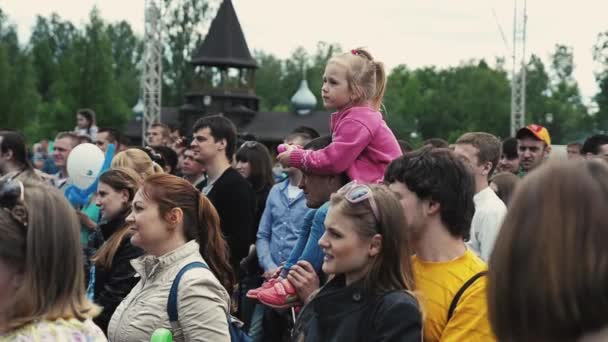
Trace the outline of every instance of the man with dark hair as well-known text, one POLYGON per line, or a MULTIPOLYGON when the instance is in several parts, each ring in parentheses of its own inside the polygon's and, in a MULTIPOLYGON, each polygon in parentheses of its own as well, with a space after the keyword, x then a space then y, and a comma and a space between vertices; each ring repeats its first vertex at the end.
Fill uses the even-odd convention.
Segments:
POLYGON ((195 153, 195 159, 203 164, 207 171, 207 178, 201 185, 201 190, 210 200, 217 210, 221 220, 221 225, 223 233, 226 238, 231 253, 230 260, 233 268, 238 274, 240 261, 248 254, 249 246, 255 242, 253 236, 255 220, 256 200, 255 193, 250 183, 231 167, 232 158, 235 151, 237 134, 235 125, 228 118, 218 115, 203 117, 196 122, 193 129, 192 149, 195 153))
POLYGON ((566 145, 567 157, 569 160, 574 159, 582 159, 583 157, 581 150, 583 145, 581 143, 577 142, 572 142, 566 145))
POLYGON ((111 128, 100 128, 96 136, 95 143, 105 154, 109 144, 114 144, 115 148, 115 153, 118 153, 121 149, 121 143, 123 139, 122 134, 118 130, 111 128))
POLYGON ((498 164, 497 171, 500 172, 509 172, 517 175, 519 171, 520 167, 519 157, 518 150, 518 143, 517 139, 511 137, 506 139, 502 143, 502 153, 498 164))
POLYGON ((62 132, 57 135, 55 141, 54 145, 53 158, 56 166, 60 171, 54 175, 52 182, 54 186, 61 190, 64 190, 67 184, 68 177, 67 168, 67 160, 69 155, 73 148, 74 148, 79 144, 80 140, 79 136, 71 132, 62 132))
POLYGON ((468 238, 470 225, 474 211, 473 197, 475 190, 475 181, 468 167, 450 150, 425 147, 394 160, 388 167, 385 174, 385 181, 400 200, 405 212, 407 227, 415 252, 412 262, 417 291, 421 293, 420 299, 425 315, 424 331, 425 341, 495 341, 488 319, 486 296, 486 277, 482 276, 487 269, 486 264, 474 253, 466 248, 464 240, 468 238), (462 296, 455 296, 460 292, 462 296))
POLYGON ((469 245, 484 261, 488 261, 503 220, 507 210, 505 205, 489 186, 489 179, 493 174, 501 154, 501 141, 496 137, 488 133, 481 132, 465 133, 456 141, 454 151, 465 163, 469 165, 475 180, 475 193, 474 197, 475 211, 472 221, 469 245))
POLYGON ((154 123, 147 129, 146 135, 147 145, 152 147, 161 146, 166 146, 170 144, 171 140, 170 136, 171 132, 169 127, 165 124, 161 123, 154 123))
POLYGON ((165 146, 157 146, 152 149, 157 153, 161 155, 165 163, 163 167, 164 171, 167 173, 175 175, 176 170, 178 162, 178 158, 177 154, 174 150, 169 147, 165 146))
POLYGON ((519 176, 522 177, 526 174, 542 164, 548 157, 551 151, 551 139, 548 130, 544 127, 536 124, 532 124, 522 128, 517 132, 516 137, 518 141, 518 151, 520 163, 520 167, 519 176))
POLYGON ((17 132, 11 131, 0 131, 0 175, 3 178, 10 178, 22 180, 30 180, 41 181, 42 179, 35 171, 27 158, 27 149, 23 135, 17 132))
POLYGON ((307 139, 312 140, 310 139, 315 139, 320 137, 320 134, 313 128, 306 126, 300 126, 296 128, 290 133, 293 134, 302 133, 307 135, 307 139))
POLYGON ((413 151, 413 148, 410 143, 404 140, 400 139, 398 141, 402 154, 404 154, 413 151))
POLYGON ((433 148, 447 148, 451 145, 445 140, 440 138, 431 138, 424 141, 423 142, 423 147, 425 146, 429 146, 433 148))
POLYGON ((601 134, 597 134, 590 137, 585 141, 581 150, 581 154, 587 159, 598 159, 603 160, 608 162, 608 135, 601 134))

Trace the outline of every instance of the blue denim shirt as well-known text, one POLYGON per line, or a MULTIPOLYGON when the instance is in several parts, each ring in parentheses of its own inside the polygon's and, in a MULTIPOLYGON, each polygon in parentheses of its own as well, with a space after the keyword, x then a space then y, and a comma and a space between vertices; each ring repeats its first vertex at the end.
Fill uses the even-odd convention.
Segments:
POLYGON ((298 232, 306 214, 310 209, 306 207, 306 200, 302 192, 294 199, 290 201, 288 197, 289 178, 273 186, 269 193, 267 200, 265 209, 262 215, 257 235, 256 247, 260 266, 266 271, 276 268, 287 259, 298 238, 298 232))

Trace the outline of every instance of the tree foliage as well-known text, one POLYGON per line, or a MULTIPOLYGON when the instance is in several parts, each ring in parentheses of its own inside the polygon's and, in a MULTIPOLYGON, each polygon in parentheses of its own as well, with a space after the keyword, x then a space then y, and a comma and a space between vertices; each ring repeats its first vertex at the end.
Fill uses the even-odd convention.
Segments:
MULTIPOLYGON (((88 106, 97 112, 99 125, 120 128, 133 117, 132 108, 140 95, 140 79, 143 42, 127 22, 108 23, 103 20, 96 9, 92 10, 87 23, 80 28, 56 14, 37 17, 30 39, 22 44, 18 40, 16 28, 0 8, 0 126, 24 131, 31 141, 43 137, 50 137, 59 131, 72 129, 75 124, 74 112, 79 108, 88 106)), ((398 137, 417 143, 426 138, 439 137, 452 141, 466 131, 486 131, 505 138, 509 134, 510 92, 510 74, 504 69, 505 61, 499 58, 492 66, 486 60, 469 60, 455 66, 441 68, 433 66, 414 68, 402 64, 390 70, 383 109, 384 117, 398 137)), ((565 143, 596 131, 608 131, 608 31, 599 34, 593 52, 598 68, 596 76, 600 90, 594 98, 598 110, 589 113, 573 75, 575 69, 573 48, 557 44, 546 65, 540 57, 532 55, 527 63, 526 120, 548 126, 555 143, 565 143)), ((213 11, 208 0, 164 0, 163 105, 180 106, 192 84, 195 68, 188 62, 204 38, 213 11)), ((258 63, 256 74, 256 91, 261 100, 261 111, 289 111, 291 98, 303 78, 307 79, 310 89, 317 98, 317 109, 323 109, 320 94, 323 73, 328 60, 342 49, 338 44, 320 42, 315 49, 297 48, 288 58, 282 59, 264 51, 254 50, 254 57, 258 63)))
POLYGON ((135 104, 139 95, 139 70, 138 65, 141 53, 141 39, 134 34, 129 24, 125 22, 107 24, 100 16, 98 10, 94 8, 90 13, 88 24, 79 29, 56 14, 45 17, 38 16, 27 44, 19 44, 15 28, 0 10, 0 105, 3 111, 1 126, 23 131, 30 141, 45 137, 51 137, 59 131, 71 130, 75 125, 75 113, 78 108, 89 107, 96 111, 98 125, 120 128, 132 117, 131 107, 135 104))
POLYGON ((179 1, 169 0, 164 0, 164 7, 163 20, 164 30, 163 37, 164 43, 162 105, 171 106, 178 106, 182 104, 185 98, 185 93, 189 90, 193 80, 193 67, 190 63, 191 57, 195 51, 202 43, 210 18, 211 9, 208 0, 183 0, 179 1))

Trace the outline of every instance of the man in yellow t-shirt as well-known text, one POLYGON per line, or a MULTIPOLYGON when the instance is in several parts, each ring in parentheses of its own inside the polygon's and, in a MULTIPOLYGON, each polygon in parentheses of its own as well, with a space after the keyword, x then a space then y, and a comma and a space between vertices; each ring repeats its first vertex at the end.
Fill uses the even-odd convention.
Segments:
POLYGON ((385 172, 385 181, 400 200, 405 212, 408 233, 414 246, 415 254, 412 259, 416 288, 425 315, 424 330, 424 342, 445 341, 496 341, 488 320, 486 292, 486 276, 478 274, 487 270, 486 264, 466 247, 464 240, 468 239, 471 221, 474 211, 473 197, 475 192, 475 181, 467 167, 451 150, 424 148, 401 156, 391 163, 385 172), (448 314, 453 301, 455 302, 454 309, 448 321, 448 314))

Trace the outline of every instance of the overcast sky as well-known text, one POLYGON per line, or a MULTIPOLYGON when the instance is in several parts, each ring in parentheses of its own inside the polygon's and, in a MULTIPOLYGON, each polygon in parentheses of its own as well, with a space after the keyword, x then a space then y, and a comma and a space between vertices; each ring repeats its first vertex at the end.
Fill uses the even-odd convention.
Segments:
MULTIPOLYGON (((502 27, 510 47, 512 43, 513 0, 309 0, 305 1, 283 0, 232 0, 250 48, 270 52, 282 58, 288 57, 296 47, 301 46, 312 51, 318 41, 337 42, 344 48, 367 46, 376 57, 391 67, 401 64, 416 67, 430 65, 445 66, 456 65, 465 60, 484 58, 492 65, 497 56, 510 56, 501 36, 497 23, 502 27)), ((575 75, 586 99, 598 92, 593 73, 596 67, 592 59, 592 48, 599 32, 608 30, 608 22, 605 17, 608 12, 608 1, 602 0, 559 1, 543 0, 529 0, 528 5, 528 52, 538 55, 546 62, 556 43, 573 46, 575 55, 575 75)), ((21 42, 27 41, 37 14, 46 16, 54 12, 78 25, 85 24, 92 6, 97 5, 105 19, 110 21, 127 20, 137 33, 143 34, 143 0, 0 0, 0 6, 18 26, 21 42)))

